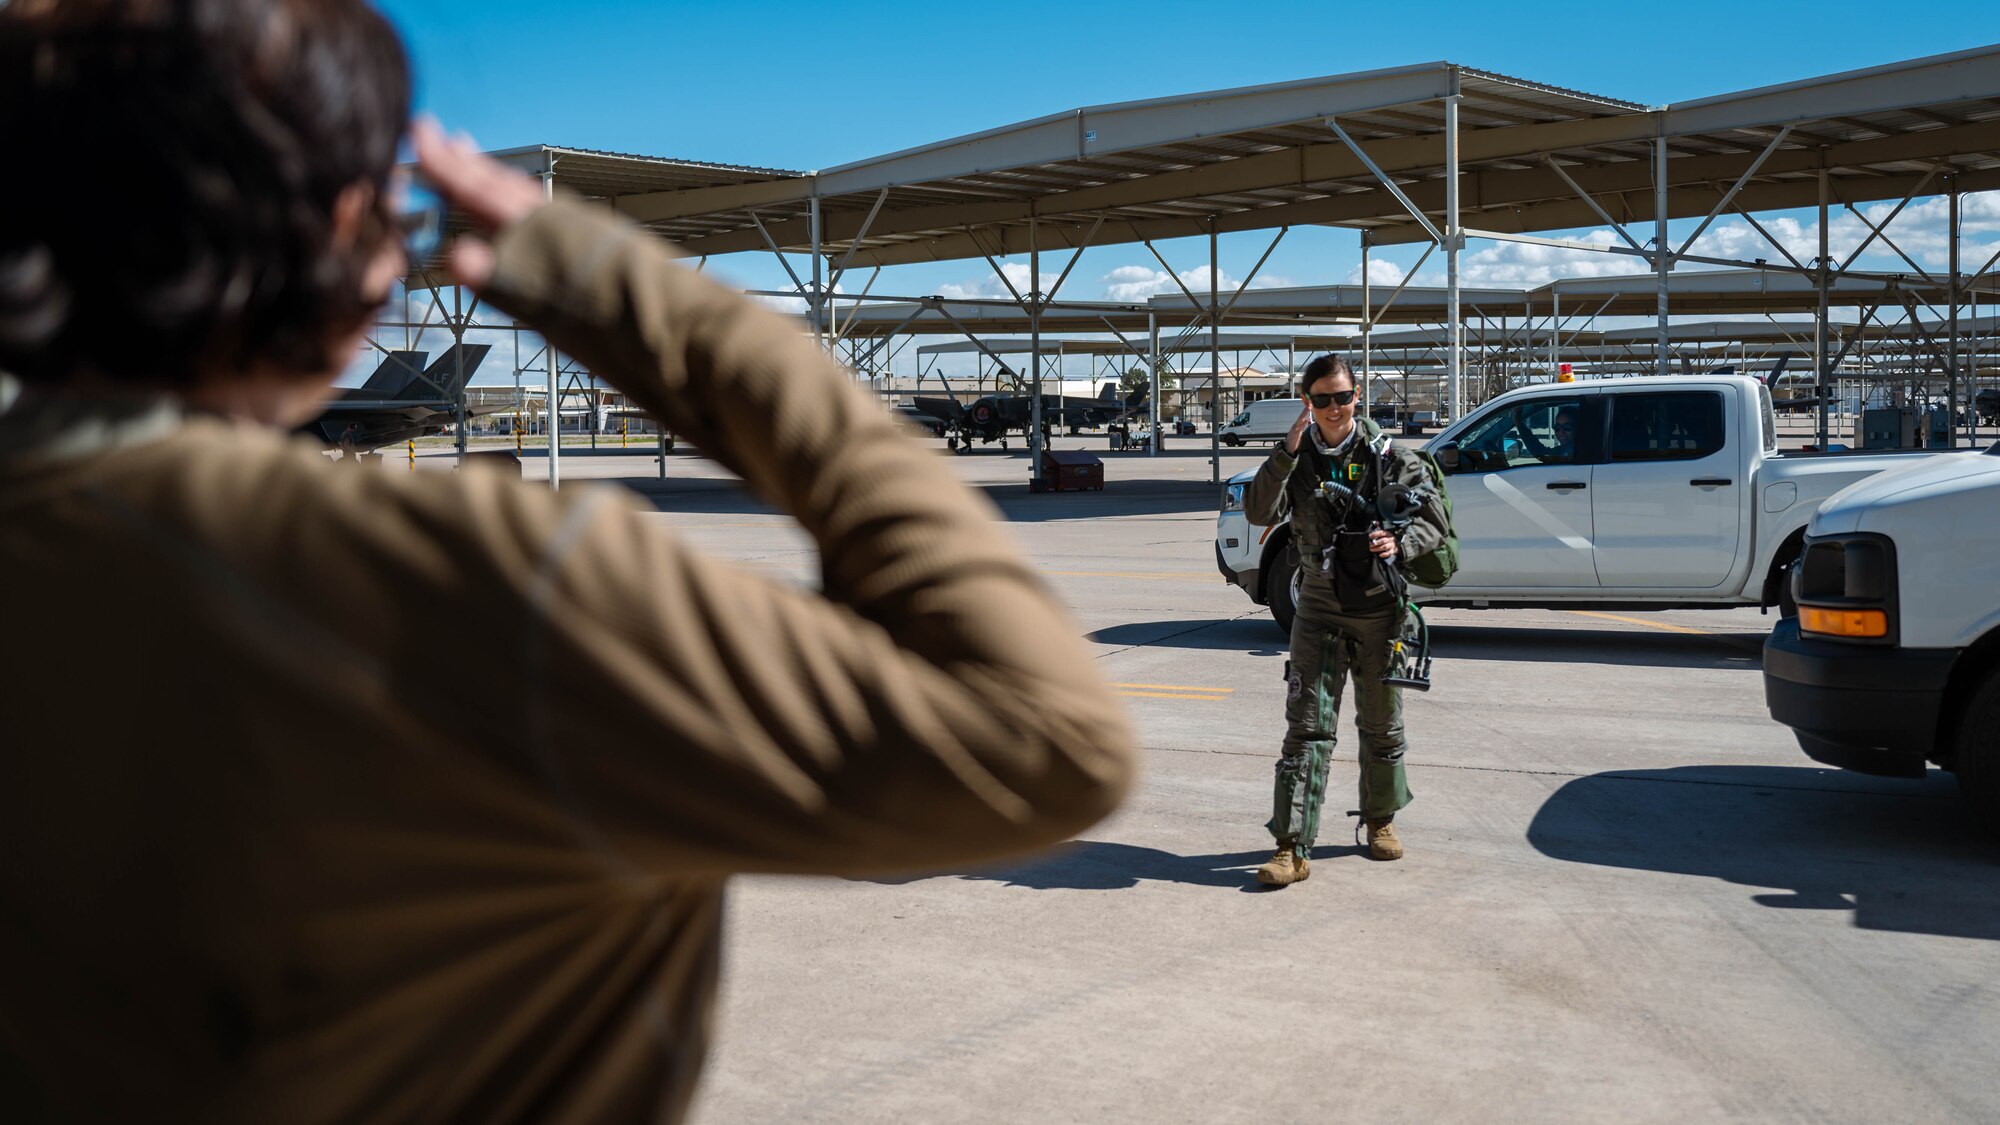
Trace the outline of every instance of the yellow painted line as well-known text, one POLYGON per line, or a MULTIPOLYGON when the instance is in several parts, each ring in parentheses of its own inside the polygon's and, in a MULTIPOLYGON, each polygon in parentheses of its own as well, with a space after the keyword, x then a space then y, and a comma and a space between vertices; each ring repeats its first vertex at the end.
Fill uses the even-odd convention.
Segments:
POLYGON ((1067 576, 1112 577, 1148 580, 1173 581, 1212 581, 1219 580, 1219 576, 1210 572, 1111 572, 1056 570, 1044 570, 1043 574, 1067 576))
POLYGON ((1173 699, 1197 701, 1218 702, 1226 701, 1226 696, 1220 695, 1203 695, 1184 693, 1133 691, 1128 690, 1117 692, 1122 696, 1132 697, 1173 699))
POLYGON ((1145 683, 1117 683, 1113 685, 1122 688, 1156 689, 1161 690, 1219 694, 1233 693, 1234 689, 1228 688, 1179 685, 1168 685, 1145 683))
POLYGON ((1678 633, 1705 637, 1738 648, 1761 651, 1761 645, 1754 646, 1732 636, 1702 629, 1614 614, 1592 611, 1564 611, 1575 615, 1601 619, 1678 633))

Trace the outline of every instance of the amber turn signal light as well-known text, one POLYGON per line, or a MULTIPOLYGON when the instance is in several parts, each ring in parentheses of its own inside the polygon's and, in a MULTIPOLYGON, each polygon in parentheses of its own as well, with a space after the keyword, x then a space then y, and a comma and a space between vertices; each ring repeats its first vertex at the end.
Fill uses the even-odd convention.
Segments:
POLYGON ((1867 638, 1881 638, 1887 636, 1887 617, 1885 611, 1878 609, 1847 610, 1800 606, 1800 628, 1803 632, 1842 637, 1867 638))

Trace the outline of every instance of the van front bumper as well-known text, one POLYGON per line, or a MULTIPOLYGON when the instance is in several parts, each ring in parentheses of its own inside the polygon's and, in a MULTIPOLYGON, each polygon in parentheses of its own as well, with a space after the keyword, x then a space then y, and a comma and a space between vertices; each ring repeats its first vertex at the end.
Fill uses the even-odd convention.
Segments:
POLYGON ((1804 638, 1795 619, 1780 622, 1764 644, 1763 663, 1767 708, 1774 719, 1794 729, 1807 756, 1826 764, 1865 773, 1892 776, 1921 776, 1937 751, 1938 722, 1948 678, 1960 651, 1953 649, 1917 649, 1863 646, 1804 638))

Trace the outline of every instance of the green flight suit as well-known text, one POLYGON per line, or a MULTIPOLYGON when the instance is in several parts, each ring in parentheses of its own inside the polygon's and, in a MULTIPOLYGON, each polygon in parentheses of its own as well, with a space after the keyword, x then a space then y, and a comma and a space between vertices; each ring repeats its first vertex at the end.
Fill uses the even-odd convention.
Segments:
MULTIPOLYGON (((1404 765, 1406 749, 1399 688, 1381 682, 1402 629, 1403 609, 1399 593, 1385 588, 1365 555, 1366 529, 1376 488, 1388 481, 1417 485, 1428 480, 1427 471, 1413 454, 1395 447, 1372 421, 1358 417, 1356 438, 1335 454, 1321 448, 1309 432, 1296 456, 1286 453, 1282 440, 1246 490, 1245 509, 1253 521, 1269 524, 1288 514, 1302 572, 1287 668, 1287 730, 1276 766, 1272 819, 1267 826, 1280 845, 1289 843, 1305 858, 1316 840, 1343 695, 1352 678, 1360 745, 1359 811, 1368 820, 1387 820, 1412 800, 1404 765), (1344 482, 1359 495, 1342 513, 1315 494, 1328 478, 1344 482)), ((1412 559, 1436 548, 1443 539, 1443 517, 1428 508, 1397 537, 1401 556, 1412 559)))

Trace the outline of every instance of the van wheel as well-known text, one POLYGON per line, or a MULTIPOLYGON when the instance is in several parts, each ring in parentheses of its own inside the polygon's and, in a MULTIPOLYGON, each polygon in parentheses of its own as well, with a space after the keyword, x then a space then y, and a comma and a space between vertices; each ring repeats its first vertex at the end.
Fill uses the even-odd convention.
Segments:
POLYGON ((1968 802, 1974 823, 1991 836, 2000 837, 2000 739, 1995 736, 2000 733, 2000 668, 1994 668, 1975 686, 1957 720, 1953 751, 1953 764, 1961 790, 1968 802))
POLYGON ((1232 434, 1225 434, 1220 437, 1221 443, 1233 448, 1242 444, 1242 440, 1238 435, 1232 434))
POLYGON ((1288 539, 1274 558, 1273 564, 1266 576, 1266 599, 1275 623, 1288 638, 1291 634, 1295 617, 1301 579, 1301 571, 1295 540, 1288 539))

